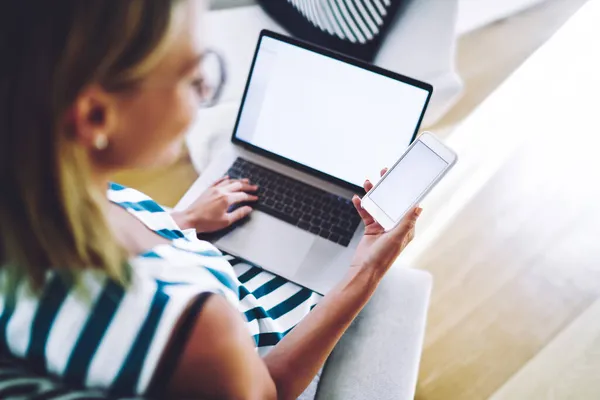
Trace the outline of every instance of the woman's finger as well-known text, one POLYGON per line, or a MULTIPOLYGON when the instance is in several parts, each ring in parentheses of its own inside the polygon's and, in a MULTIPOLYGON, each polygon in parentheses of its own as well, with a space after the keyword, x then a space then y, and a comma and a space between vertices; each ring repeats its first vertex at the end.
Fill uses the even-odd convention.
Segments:
POLYGON ((212 185, 215 187, 223 188, 229 185, 233 182, 235 181, 228 177, 224 179, 221 179, 214 184, 212 185))
POLYGON ((409 233, 408 238, 408 242, 407 244, 411 242, 414 238, 415 237, 416 227, 412 229, 409 233))
POLYGON ((239 208, 228 214, 227 215, 228 220, 230 224, 232 224, 248 216, 253 210, 250 206, 245 206, 239 208))
POLYGON ((404 217, 400 224, 391 231, 391 236, 403 242, 411 233, 415 229, 416 223, 422 211, 421 207, 416 207, 404 217))
POLYGON ((256 201, 258 200, 258 197, 254 195, 251 195, 245 192, 236 192, 230 193, 227 197, 229 206, 230 205, 231 205, 243 202, 256 201))
POLYGON ((212 184, 213 187, 217 186, 222 183, 230 179, 228 175, 225 175, 225 176, 219 179, 212 184))
POLYGON ((230 182, 228 185, 223 186, 223 190, 224 189, 230 192, 237 192, 241 191, 248 192, 255 192, 259 189, 257 185, 251 185, 249 182, 241 180, 235 180, 230 182))
MULTIPOLYGON (((370 181, 369 179, 368 179, 364 181, 363 187, 367 193, 368 192, 372 189, 374 185, 370 181)), ((383 176, 388 170, 388 168, 385 168, 380 171, 380 176, 383 176)))
POLYGON ((352 202, 355 208, 363 221, 365 225, 369 225, 375 222, 373 218, 366 210, 361 207, 361 200, 357 195, 353 195, 352 202))

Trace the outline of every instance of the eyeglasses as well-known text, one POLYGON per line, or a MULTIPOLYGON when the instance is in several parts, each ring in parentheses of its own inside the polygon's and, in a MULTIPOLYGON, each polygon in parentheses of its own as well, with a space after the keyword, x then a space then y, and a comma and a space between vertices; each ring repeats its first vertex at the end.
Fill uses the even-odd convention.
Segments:
POLYGON ((201 67, 202 79, 198 81, 197 88, 200 98, 200 108, 209 108, 214 106, 219 100, 227 79, 227 73, 225 63, 221 55, 217 52, 211 49, 204 52, 201 62, 201 67))

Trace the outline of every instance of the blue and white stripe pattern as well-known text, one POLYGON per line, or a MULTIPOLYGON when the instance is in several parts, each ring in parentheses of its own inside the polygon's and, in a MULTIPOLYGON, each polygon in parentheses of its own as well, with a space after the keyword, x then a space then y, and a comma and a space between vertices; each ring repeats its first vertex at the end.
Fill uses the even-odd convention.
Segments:
MULTIPOLYGON (((145 394, 177 322, 193 300, 202 293, 217 293, 223 296, 246 317, 250 333, 256 342, 259 354, 263 355, 300 321, 320 300, 319 295, 231 256, 225 255, 211 244, 197 239, 194 232, 182 232, 168 213, 150 198, 135 190, 112 184, 108 192, 111 201, 122 206, 152 230, 171 241, 130 260, 132 283, 126 289, 107 279, 101 272, 89 270, 83 273, 76 284, 54 272, 49 272, 41 295, 33 295, 26 282, 22 282, 13 293, 5 293, 0 298, 0 352, 8 352, 31 363, 38 372, 58 375, 68 384, 108 389, 117 395, 145 394)), ((0 269, 0 281, 5 278, 0 269)))
POLYGON ((354 43, 366 43, 379 34, 391 4, 391 0, 287 0, 313 25, 323 31, 354 43))

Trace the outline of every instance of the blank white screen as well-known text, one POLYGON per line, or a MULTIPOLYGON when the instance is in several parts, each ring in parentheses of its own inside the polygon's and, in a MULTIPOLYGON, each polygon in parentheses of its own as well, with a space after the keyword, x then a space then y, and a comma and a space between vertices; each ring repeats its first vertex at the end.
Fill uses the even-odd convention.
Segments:
POLYGON ((377 187, 370 196, 373 202, 381 208, 393 221, 397 221, 407 212, 409 208, 426 190, 439 175, 447 168, 448 164, 428 147, 419 140, 400 162, 386 177, 377 187))
POLYGON ((362 186, 365 178, 378 176, 380 168, 393 164, 402 154, 410 142, 423 112, 428 95, 428 91, 268 37, 263 37, 236 133, 237 138, 261 148, 358 186, 362 186))

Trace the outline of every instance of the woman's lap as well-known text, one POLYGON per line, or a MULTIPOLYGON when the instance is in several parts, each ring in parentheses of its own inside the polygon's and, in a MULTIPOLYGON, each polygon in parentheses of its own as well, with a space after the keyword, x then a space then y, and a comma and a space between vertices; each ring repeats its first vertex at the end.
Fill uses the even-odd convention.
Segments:
POLYGON ((228 260, 232 265, 240 283, 240 311, 245 314, 249 328, 255 339, 261 355, 263 355, 304 318, 318 302, 322 296, 312 291, 271 273, 242 258, 224 253, 228 260))

